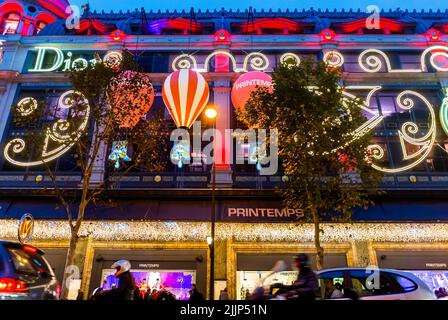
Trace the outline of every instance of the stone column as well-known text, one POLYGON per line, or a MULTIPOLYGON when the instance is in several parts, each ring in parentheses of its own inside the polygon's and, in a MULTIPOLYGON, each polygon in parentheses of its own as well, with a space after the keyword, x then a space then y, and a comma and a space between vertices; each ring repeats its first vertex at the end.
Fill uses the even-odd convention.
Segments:
POLYGON ((366 267, 378 264, 376 262, 370 251, 370 243, 367 241, 354 241, 350 244, 352 245, 353 254, 353 258, 352 267, 366 267))
MULTIPOLYGON (((232 141, 231 136, 226 134, 226 130, 231 129, 231 111, 230 94, 231 90, 229 81, 223 80, 216 80, 213 89, 215 107, 218 113, 216 121, 216 128, 221 134, 222 140, 220 144, 215 147, 216 180, 217 187, 222 187, 231 186, 233 183, 233 178, 230 164, 232 163, 232 141)), ((229 57, 221 54, 222 55, 216 55, 215 62, 215 73, 225 73, 230 71, 229 57)))

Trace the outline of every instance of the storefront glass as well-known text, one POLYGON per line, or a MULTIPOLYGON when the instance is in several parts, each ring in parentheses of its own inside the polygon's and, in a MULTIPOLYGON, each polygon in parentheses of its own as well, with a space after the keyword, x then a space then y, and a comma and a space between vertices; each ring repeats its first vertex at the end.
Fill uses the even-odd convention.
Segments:
MULTIPOLYGON (((196 271, 190 270, 172 270, 168 271, 156 270, 141 270, 137 269, 131 271, 137 285, 140 289, 140 294, 144 297, 148 289, 157 291, 166 290, 175 295, 177 300, 189 300, 189 291, 196 280, 196 271)), ((118 279, 114 276, 115 270, 111 269, 105 269, 102 273, 102 277, 103 281, 102 286, 105 290, 118 286, 118 279)))
POLYGON ((237 300, 245 300, 249 292, 249 295, 260 285, 265 277, 264 286, 268 286, 275 283, 281 283, 287 285, 291 285, 297 278, 297 271, 286 271, 277 273, 270 276, 271 271, 237 271, 237 300))
POLYGON ((448 271, 441 271, 422 270, 418 271, 408 271, 415 275, 427 284, 433 291, 438 290, 441 288, 448 290, 448 271))

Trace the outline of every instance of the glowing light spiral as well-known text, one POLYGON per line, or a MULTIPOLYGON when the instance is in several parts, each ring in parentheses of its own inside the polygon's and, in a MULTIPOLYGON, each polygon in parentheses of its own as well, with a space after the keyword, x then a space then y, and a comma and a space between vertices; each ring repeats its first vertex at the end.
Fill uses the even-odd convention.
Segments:
POLYGON ((75 102, 73 98, 75 96, 78 98, 75 103, 86 106, 85 113, 82 115, 78 114, 78 116, 83 116, 83 120, 78 127, 70 131, 71 124, 66 120, 60 119, 51 126, 45 129, 44 143, 40 157, 40 160, 25 162, 14 159, 14 156, 25 150, 26 143, 23 139, 17 138, 13 139, 6 144, 3 154, 7 162, 22 167, 29 167, 41 165, 52 161, 58 158, 68 151, 80 138, 84 132, 87 126, 90 114, 90 107, 86 98, 80 93, 71 90, 62 94, 58 100, 58 109, 68 109, 73 107, 75 102), (59 145, 50 149, 50 143, 55 143, 59 145))
POLYGON ((172 65, 172 71, 176 71, 180 69, 197 69, 197 63, 195 57, 191 55, 187 54, 183 54, 178 56, 173 60, 172 65))
POLYGON ((398 133, 400 143, 403 157, 402 160, 405 161, 413 160, 410 164, 401 166, 396 168, 391 168, 381 167, 372 163, 372 167, 380 171, 388 173, 396 173, 406 171, 416 166, 425 160, 430 153, 436 137, 436 120, 434 108, 428 100, 424 96, 417 92, 409 90, 406 90, 397 95, 396 102, 399 107, 405 110, 410 110, 415 106, 415 102, 412 96, 416 97, 424 103, 429 111, 430 117, 429 116, 430 125, 427 133, 421 137, 417 138, 415 136, 419 131, 418 125, 412 122, 405 122, 402 126, 398 133), (419 146, 418 150, 410 154, 407 149, 407 145, 419 146))
POLYGON ((248 66, 249 66, 254 70, 258 71, 262 71, 266 70, 269 66, 269 60, 264 54, 257 52, 252 52, 245 57, 244 64, 244 70, 248 72, 248 66))
POLYGON ((27 97, 19 101, 16 108, 20 115, 25 117, 30 115, 38 108, 38 104, 36 100, 37 99, 35 99, 31 97, 27 97))
POLYGON ((289 60, 293 60, 296 66, 299 66, 301 62, 301 61, 300 57, 296 54, 292 53, 284 53, 280 58, 280 63, 285 63, 289 60))
POLYGON ((340 52, 334 50, 330 50, 326 52, 325 53, 323 57, 323 61, 327 63, 329 66, 334 67, 341 67, 344 63, 344 58, 340 52))

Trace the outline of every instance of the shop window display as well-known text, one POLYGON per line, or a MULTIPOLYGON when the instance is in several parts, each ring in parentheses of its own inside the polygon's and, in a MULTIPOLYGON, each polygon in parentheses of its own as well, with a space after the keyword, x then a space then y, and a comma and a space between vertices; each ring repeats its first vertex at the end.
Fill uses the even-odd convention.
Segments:
POLYGON ((415 271, 408 271, 415 275, 427 284, 434 292, 439 291, 441 290, 439 289, 445 289, 445 291, 448 291, 448 271, 433 271, 425 270, 417 271, 413 270, 415 271))
POLYGON ((280 283, 286 285, 291 285, 297 278, 297 271, 286 271, 277 273, 267 278, 267 276, 273 272, 269 271, 237 271, 237 300, 246 300, 251 293, 258 287, 265 277, 264 286, 268 286, 275 283, 280 283))
MULTIPOLYGON (((130 270, 133 276, 137 285, 140 289, 140 293, 143 299, 148 290, 158 292, 165 290, 173 294, 177 300, 189 300, 189 292, 196 279, 196 272, 188 270, 177 271, 143 270, 130 270)), ((105 269, 102 274, 103 283, 102 285, 104 290, 108 290, 118 286, 118 278, 114 277, 115 270, 111 269, 105 269)))

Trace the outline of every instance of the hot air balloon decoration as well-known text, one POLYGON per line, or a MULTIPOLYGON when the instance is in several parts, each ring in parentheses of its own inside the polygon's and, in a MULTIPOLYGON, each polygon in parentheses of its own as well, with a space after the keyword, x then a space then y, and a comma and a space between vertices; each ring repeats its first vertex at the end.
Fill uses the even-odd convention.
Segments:
POLYGON ((204 110, 209 100, 209 87, 207 82, 201 74, 193 70, 187 69, 181 69, 174 72, 168 76, 163 85, 162 94, 164 102, 177 127, 181 128, 190 128, 204 110))
POLYGON ((271 76, 263 72, 257 71, 252 71, 241 75, 235 82, 232 91, 231 95, 233 106, 234 104, 235 109, 240 110, 244 109, 245 106, 251 95, 251 93, 258 89, 256 87, 268 88, 269 92, 272 92, 273 88, 271 76))
POLYGON ((118 77, 113 79, 111 85, 111 89, 114 95, 109 100, 114 112, 115 119, 120 128, 131 128, 137 125, 141 118, 147 114, 154 102, 154 91, 149 77, 141 73, 129 70, 128 70, 121 73, 118 77))

